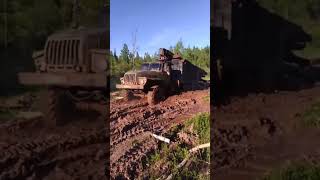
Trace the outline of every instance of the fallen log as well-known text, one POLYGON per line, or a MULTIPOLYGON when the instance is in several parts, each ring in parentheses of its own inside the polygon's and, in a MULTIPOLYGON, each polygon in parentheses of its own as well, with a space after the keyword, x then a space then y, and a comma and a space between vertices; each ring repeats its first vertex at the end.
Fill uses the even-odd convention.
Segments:
MULTIPOLYGON (((210 147, 210 143, 205 143, 207 144, 203 144, 195 147, 189 150, 189 155, 187 155, 185 159, 177 166, 177 170, 178 169, 182 167, 186 164, 189 159, 191 155, 192 154, 197 151, 201 149, 207 148, 210 147)), ((171 174, 165 179, 167 180, 171 180, 173 176, 173 174, 171 174)))

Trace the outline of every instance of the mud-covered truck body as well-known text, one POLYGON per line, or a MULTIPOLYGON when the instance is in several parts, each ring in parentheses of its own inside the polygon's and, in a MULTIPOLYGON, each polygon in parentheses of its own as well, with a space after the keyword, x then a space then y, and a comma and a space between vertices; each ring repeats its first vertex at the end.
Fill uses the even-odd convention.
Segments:
POLYGON ((50 36, 48 38, 45 45, 44 50, 35 52, 33 56, 37 72, 27 72, 19 74, 19 79, 22 84, 29 85, 45 85, 52 86, 75 87, 90 89, 95 89, 106 88, 106 75, 107 63, 106 59, 107 55, 107 48, 106 50, 107 42, 106 35, 107 31, 103 29, 83 29, 81 30, 73 30, 57 33, 50 36))
POLYGON ((143 63, 140 70, 135 70, 127 72, 120 80, 121 83, 116 85, 116 89, 122 89, 126 90, 126 99, 130 99, 134 91, 139 91, 148 94, 148 104, 154 104, 163 99, 168 95, 181 90, 193 89, 197 88, 199 82, 207 73, 203 70, 192 64, 188 61, 184 59, 179 55, 175 55, 171 52, 161 47, 160 52, 160 57, 157 62, 147 63, 143 63))
POLYGON ((310 77, 310 70, 313 71, 310 65, 310 61, 298 55, 295 51, 304 49, 307 43, 312 41, 311 35, 304 31, 303 27, 292 22, 276 14, 261 6, 257 0, 214 0, 212 4, 211 25, 211 40, 212 44, 211 69, 213 73, 213 87, 214 95, 216 100, 226 95, 240 94, 244 95, 250 92, 272 92, 275 90, 283 89, 287 90, 298 89, 315 79, 310 77))
POLYGON ((49 87, 49 107, 48 118, 55 123, 63 119, 63 113, 68 112, 75 102, 90 102, 95 101, 100 98, 106 96, 107 80, 107 41, 107 35, 108 33, 106 29, 73 29, 71 30, 56 33, 48 37, 43 50, 34 53, 33 57, 36 69, 36 72, 22 72, 18 74, 19 82, 24 85, 32 85, 45 86, 49 87))

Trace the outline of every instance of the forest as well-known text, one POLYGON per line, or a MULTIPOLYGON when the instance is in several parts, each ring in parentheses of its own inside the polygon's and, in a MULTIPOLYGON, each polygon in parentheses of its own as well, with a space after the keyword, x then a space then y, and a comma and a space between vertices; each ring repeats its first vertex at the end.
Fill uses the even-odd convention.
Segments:
MULTIPOLYGON (((122 76, 127 71, 134 69, 139 69, 140 65, 144 62, 149 62, 156 61, 158 57, 158 51, 151 54, 147 52, 142 56, 137 53, 133 54, 126 43, 123 47, 118 55, 116 51, 111 51, 110 59, 111 65, 111 78, 115 80, 122 76)), ((188 60, 195 65, 196 65, 205 70, 208 74, 210 73, 210 48, 211 47, 207 46, 203 48, 193 47, 185 47, 182 40, 180 40, 173 46, 167 48, 174 53, 178 53, 182 55, 183 58, 188 60)), ((209 79, 209 74, 208 76, 205 78, 209 79)))
POLYGON ((307 46, 305 50, 296 53, 312 59, 318 59, 320 55, 320 50, 319 52, 320 46, 320 0, 257 0, 259 4, 269 10, 269 11, 279 15, 290 21, 303 27, 305 31, 311 34, 312 38, 312 42, 307 46))
MULTIPOLYGON (((16 78, 17 72, 32 70, 33 66, 32 58, 32 52, 43 48, 46 38, 51 34, 57 31, 70 28, 72 21, 73 0, 2 0, 0 6, 0 58, 1 62, 0 69, 0 80, 1 86, 0 91, 0 95, 6 95, 10 92, 14 91, 18 88, 16 78)), ((298 53, 310 58, 315 58, 319 57, 320 39, 320 0, 256 0, 263 6, 272 12, 278 14, 292 22, 300 25, 313 36, 313 40, 304 51, 298 53)), ((132 55, 129 50, 128 45, 124 45, 123 49, 119 52, 112 52, 111 61, 112 75, 119 76, 128 70, 134 67, 138 67, 143 61, 153 61, 157 56, 156 52, 150 52, 142 55, 138 54, 132 55)), ((102 20, 109 20, 103 12, 105 5, 109 6, 105 0, 79 0, 79 17, 81 26, 91 26, 100 24, 102 20)), ((183 47, 182 41, 169 49, 176 51, 181 51, 183 57, 200 66, 209 72, 209 48, 183 47)))

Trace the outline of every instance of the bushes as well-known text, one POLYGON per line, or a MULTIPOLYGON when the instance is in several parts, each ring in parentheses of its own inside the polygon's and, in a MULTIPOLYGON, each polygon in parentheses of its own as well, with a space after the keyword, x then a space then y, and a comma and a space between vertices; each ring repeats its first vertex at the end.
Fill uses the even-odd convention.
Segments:
POLYGON ((274 170, 269 174, 267 176, 262 179, 265 180, 319 180, 320 178, 320 166, 307 163, 296 163, 294 164, 290 164, 287 166, 280 169, 274 170))
MULTIPOLYGON (((130 51, 127 44, 124 44, 122 49, 118 56, 115 52, 111 52, 110 58, 111 66, 111 76, 116 77, 121 77, 126 72, 132 69, 139 69, 143 62, 150 62, 155 61, 159 58, 157 52, 152 55, 146 53, 142 58, 137 52, 135 56, 130 51)), ((202 48, 195 47, 191 48, 185 48, 181 40, 176 43, 174 47, 169 48, 172 52, 181 54, 183 58, 189 60, 193 64, 205 70, 210 75, 210 50, 209 46, 202 48)), ((210 77, 209 75, 205 78, 209 79, 210 77)))
POLYGON ((320 126, 320 103, 314 103, 311 108, 304 112, 302 116, 302 122, 304 126, 309 127, 315 127, 319 128, 320 126))
POLYGON ((306 0, 302 1, 282 0, 283 1, 275 0, 257 0, 262 6, 266 8, 272 12, 277 14, 292 22, 302 26, 307 32, 311 33, 313 39, 311 43, 307 46, 305 50, 297 52, 298 54, 308 58, 315 58, 320 56, 319 52, 320 44, 320 24, 318 23, 320 19, 320 0, 306 0))

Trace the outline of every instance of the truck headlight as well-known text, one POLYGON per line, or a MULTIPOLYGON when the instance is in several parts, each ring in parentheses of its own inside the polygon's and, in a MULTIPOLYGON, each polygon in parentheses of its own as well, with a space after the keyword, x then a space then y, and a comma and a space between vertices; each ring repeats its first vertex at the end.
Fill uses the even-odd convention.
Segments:
POLYGON ((91 51, 91 67, 93 72, 99 73, 104 72, 106 71, 108 67, 107 60, 107 51, 105 50, 94 49, 92 50, 91 51))
POLYGON ((138 80, 138 84, 143 85, 147 82, 147 78, 145 77, 139 77, 138 80))

